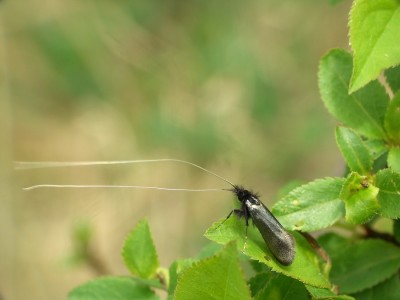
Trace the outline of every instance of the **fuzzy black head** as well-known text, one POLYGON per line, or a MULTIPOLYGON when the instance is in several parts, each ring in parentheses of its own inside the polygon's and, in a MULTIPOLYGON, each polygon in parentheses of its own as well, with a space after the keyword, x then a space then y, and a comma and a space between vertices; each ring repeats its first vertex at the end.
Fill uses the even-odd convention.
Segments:
POLYGON ((233 189, 231 190, 237 197, 239 201, 243 203, 244 202, 249 199, 253 197, 258 198, 258 195, 248 190, 241 186, 235 185, 233 189))

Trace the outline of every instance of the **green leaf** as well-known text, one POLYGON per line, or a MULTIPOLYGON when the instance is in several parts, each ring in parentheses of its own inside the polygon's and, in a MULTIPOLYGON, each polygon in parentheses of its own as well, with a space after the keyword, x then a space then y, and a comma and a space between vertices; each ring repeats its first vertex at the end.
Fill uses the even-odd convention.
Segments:
POLYGON ((382 240, 374 239, 369 239, 344 247, 338 251, 332 253, 328 252, 332 261, 331 278, 332 282, 338 285, 341 293, 354 293, 371 287, 385 280, 396 273, 400 266, 400 248, 382 240))
POLYGON ((397 42, 400 41, 400 3, 396 0, 356 0, 350 12, 350 43, 352 47, 354 55, 354 68, 350 86, 351 93, 362 87, 372 80, 377 78, 380 73, 385 69, 400 64, 400 49, 397 42))
POLYGON ((159 266, 158 258, 154 244, 151 235, 147 219, 142 219, 130 233, 125 241, 122 251, 122 255, 126 266, 127 266, 131 273, 137 275, 142 278, 149 278, 154 276, 159 266))
POLYGON ((319 179, 294 189, 285 197, 274 205, 272 212, 279 220, 284 227, 290 230, 311 231, 316 231, 328 227, 344 216, 344 203, 339 199, 340 192, 344 183, 344 178, 328 178, 324 179, 319 179))
POLYGON ((192 265, 197 260, 189 259, 184 259, 182 260, 178 260, 176 261, 170 266, 169 271, 169 279, 168 296, 168 300, 170 299, 172 300, 174 294, 178 279, 179 274, 184 270, 192 265))
POLYGON ((321 60, 319 74, 319 87, 322 99, 329 112, 340 121, 344 123, 346 126, 351 127, 362 135, 371 138, 384 138, 386 134, 383 128, 383 121, 389 99, 383 87, 376 81, 370 83, 362 89, 350 95, 348 93, 348 86, 350 79, 352 67, 352 59, 351 55, 343 50, 338 49, 334 49, 324 56, 321 60))
POLYGON ((394 172, 389 169, 379 171, 376 175, 376 180, 375 185, 380 189, 378 195, 378 200, 381 206, 381 215, 385 217, 392 218, 400 218, 400 174, 394 172))
POLYGON ((307 291, 302 283, 289 277, 280 274, 272 278, 269 282, 254 298, 254 300, 277 299, 305 300, 309 299, 307 291))
POLYGON ((400 90, 400 65, 386 70, 385 69, 385 74, 386 80, 390 87, 393 92, 395 93, 400 90))
POLYGON ((329 253, 335 253, 348 246, 350 242, 349 239, 346 238, 333 232, 328 232, 318 237, 318 242, 323 249, 324 249, 329 253))
POLYGON ((239 300, 251 299, 250 291, 246 283, 243 272, 240 266, 238 254, 234 243, 228 243, 220 253, 214 256, 195 263, 190 267, 184 270, 179 278, 175 292, 174 299, 179 300, 187 299, 192 300, 214 299, 239 300))
POLYGON ((336 127, 336 140, 340 150, 342 154, 345 159, 347 164, 352 171, 357 172, 364 175, 369 174, 372 168, 372 159, 369 152, 368 148, 364 144, 360 136, 356 132, 349 128, 343 127, 336 127))
POLYGON ((400 299, 400 279, 398 275, 394 275, 389 279, 377 285, 372 288, 356 294, 354 295, 357 300, 366 300, 377 299, 392 300, 396 300, 400 299))
POLYGON ((359 175, 358 173, 352 172, 347 178, 340 195, 340 198, 345 202, 346 214, 346 222, 353 224, 362 224, 367 222, 373 218, 377 213, 379 209, 379 204, 377 198, 379 190, 377 187, 373 186, 368 177, 359 175))
POLYGON ((146 286, 138 284, 131 278, 123 277, 102 277, 94 280, 77 287, 70 292, 68 296, 68 300, 124 300, 131 299, 154 300, 160 299, 155 295, 153 291, 146 286))
POLYGON ((400 147, 392 147, 389 151, 387 161, 389 167, 394 171, 398 173, 400 173, 400 147))
POLYGON ((365 140, 364 143, 367 148, 368 148, 370 155, 373 160, 375 160, 384 154, 387 150, 387 149, 386 145, 384 141, 380 139, 374 139, 370 140, 365 140))
POLYGON ((274 272, 268 271, 270 272, 265 272, 259 273, 254 276, 249 280, 249 284, 251 292, 251 294, 253 297, 262 290, 265 286, 269 284, 270 280, 275 277, 279 274, 274 272))
POLYGON ((329 287, 329 282, 324 275, 317 256, 314 250, 301 234, 294 232, 292 233, 296 241, 296 253, 295 258, 292 264, 288 266, 283 266, 275 259, 263 240, 261 235, 255 226, 249 226, 248 231, 248 237, 246 241, 245 234, 246 228, 244 220, 233 216, 226 220, 221 220, 213 224, 207 231, 205 235, 207 238, 221 244, 226 244, 232 240, 236 240, 238 249, 250 258, 261 262, 270 267, 273 271, 278 272, 311 285, 322 287, 329 287), (246 247, 243 247, 246 242, 246 247))
POLYGON ((345 295, 337 295, 334 293, 329 289, 324 289, 306 285, 306 288, 311 296, 313 300, 322 300, 326 299, 339 300, 351 300, 355 298, 345 295))
POLYGON ((394 142, 395 143, 400 144, 400 92, 398 92, 394 97, 390 103, 387 109, 387 111, 385 117, 385 123, 384 121, 385 128, 389 136, 394 142))

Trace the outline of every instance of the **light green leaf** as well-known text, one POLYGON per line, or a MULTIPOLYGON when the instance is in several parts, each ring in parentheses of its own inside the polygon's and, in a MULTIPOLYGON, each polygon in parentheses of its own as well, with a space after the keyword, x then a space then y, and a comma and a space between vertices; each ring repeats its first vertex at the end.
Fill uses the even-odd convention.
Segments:
POLYGON ((396 144, 400 144, 400 92, 398 92, 394 97, 390 103, 387 109, 387 111, 385 117, 385 123, 384 121, 385 128, 389 136, 393 141, 396 144))
POLYGON ((372 159, 369 152, 368 148, 364 144, 360 136, 356 132, 351 129, 344 127, 336 127, 336 140, 340 150, 348 165, 351 171, 357 172, 361 174, 365 175, 369 174, 372 168, 372 159))
POLYGON ((343 293, 354 293, 371 287, 385 280, 396 273, 400 265, 400 248, 390 243, 376 239, 362 240, 355 244, 350 244, 338 251, 329 254, 332 260, 331 281, 339 286, 339 290, 343 293))
POLYGON ((169 277, 168 296, 168 300, 170 299, 172 300, 175 290, 177 283, 178 277, 181 272, 192 265, 197 260, 189 259, 184 259, 182 260, 178 260, 176 261, 170 266, 169 271, 169 277))
POLYGON ((294 189, 285 197, 274 205, 272 212, 279 220, 284 227, 290 230, 311 231, 316 231, 328 227, 344 216, 344 203, 339 199, 340 192, 345 181, 345 178, 327 178, 317 180, 294 189))
POLYGON ((380 189, 378 195, 378 200, 381 206, 381 215, 385 217, 392 218, 400 218, 400 174, 394 172, 389 169, 379 171, 376 175, 376 180, 375 185, 380 189))
POLYGON ((354 92, 365 85, 372 80, 377 78, 380 73, 385 69, 400 64, 400 47, 397 46, 400 39, 400 3, 395 0, 356 0, 350 12, 350 41, 354 55, 354 66, 353 73, 350 85, 350 93, 354 92))
POLYGON ((387 162, 389 167, 394 171, 398 173, 400 173, 400 147, 393 147, 389 150, 387 162))
POLYGON ((294 232, 292 233, 296 241, 296 253, 295 258, 292 264, 288 266, 281 265, 273 256, 267 247, 258 230, 253 226, 249 226, 248 231, 248 237, 246 242, 245 234, 246 228, 244 220, 233 216, 226 220, 221 220, 213 224, 207 231, 205 235, 207 238, 221 244, 225 244, 236 239, 238 249, 250 258, 263 263, 271 268, 272 270, 301 281, 308 284, 321 287, 329 287, 329 283, 327 279, 324 275, 317 256, 314 250, 301 234, 294 232), (245 241, 246 245, 244 250, 245 241))
POLYGON ((156 294, 146 286, 141 284, 137 284, 133 279, 125 277, 102 277, 104 278, 99 278, 84 284, 77 287, 70 292, 68 296, 68 300, 124 300, 131 299, 154 300, 158 300, 159 298, 156 294))
POLYGON ((149 278, 154 276, 159 266, 158 258, 154 244, 151 235, 147 219, 142 219, 130 233, 125 241, 122 251, 122 255, 126 266, 127 266, 131 273, 137 275, 142 278, 149 278))
POLYGON ((377 187, 373 186, 368 177, 359 175, 358 173, 352 172, 347 178, 340 195, 340 198, 345 202, 346 214, 346 222, 353 224, 360 224, 365 223, 374 217, 378 213, 379 209, 379 204, 377 200, 377 197, 379 190, 377 187))
POLYGON ((373 287, 362 292, 358 293, 354 295, 357 300, 369 300, 373 299, 396 300, 400 299, 400 279, 398 275, 394 275, 389 279, 373 287))
POLYGON ((272 278, 269 282, 254 298, 254 300, 277 299, 305 300, 309 299, 307 291, 302 283, 289 277, 280 274, 272 278))
POLYGON ((399 91, 400 91, 400 65, 386 70, 385 69, 385 74, 386 80, 390 87, 393 92, 395 93, 399 91))
POLYGON ((324 289, 306 285, 306 288, 311 296, 313 300, 354 300, 354 298, 346 295, 337 295, 334 293, 329 289, 324 289))
POLYGON ((222 299, 231 300, 242 300, 251 299, 250 291, 246 283, 243 272, 240 266, 238 254, 234 243, 228 243, 224 249, 218 254, 214 256, 195 263, 183 271, 179 277, 174 296, 174 300, 194 300, 213 299, 218 300, 222 299))
POLYGON ((338 49, 334 49, 324 56, 321 60, 319 74, 319 87, 322 99, 328 110, 332 115, 347 126, 351 127, 365 137, 374 138, 384 138, 386 134, 383 128, 383 121, 389 99, 383 87, 376 81, 371 82, 366 86, 355 93, 348 95, 348 86, 350 79, 352 67, 352 59, 351 55, 343 50, 338 49))

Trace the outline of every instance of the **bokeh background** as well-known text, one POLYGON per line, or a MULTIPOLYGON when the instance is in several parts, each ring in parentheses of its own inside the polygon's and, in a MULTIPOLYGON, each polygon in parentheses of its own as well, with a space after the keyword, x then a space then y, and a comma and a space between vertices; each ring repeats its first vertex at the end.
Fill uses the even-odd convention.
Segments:
POLYGON ((201 193, 106 189, 46 189, 23 192, 22 187, 44 183, 77 184, 126 184, 189 188, 228 188, 224 182, 197 169, 173 163, 145 164, 13 171, 12 161, 78 161, 171 158, 184 159, 203 166, 234 182, 256 190, 269 206, 278 199, 279 190, 293 180, 304 182, 317 178, 343 174, 343 165, 334 141, 333 129, 336 122, 326 112, 320 99, 317 84, 318 62, 323 53, 334 47, 348 48, 347 22, 350 0, 333 6, 327 1, 229 0, 213 1, 145 0, 93 1, 6 1, 0 3, 0 120, 1 127, 0 196, 0 294, 6 299, 65 299, 70 289, 104 272, 111 274, 127 274, 120 256, 120 249, 126 235, 142 217, 148 218, 162 265, 166 267, 175 259, 194 256, 207 242, 202 233, 215 221, 226 216, 235 204, 232 195, 222 192, 201 193), (99 270, 85 263, 78 264, 73 252, 76 235, 85 235, 85 230, 90 230, 90 248, 103 268, 99 270))

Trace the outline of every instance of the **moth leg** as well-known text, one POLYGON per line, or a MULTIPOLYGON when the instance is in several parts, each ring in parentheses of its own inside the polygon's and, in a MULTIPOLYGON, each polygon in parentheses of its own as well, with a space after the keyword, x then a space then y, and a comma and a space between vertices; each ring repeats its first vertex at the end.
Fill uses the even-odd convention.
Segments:
POLYGON ((235 209, 231 211, 222 223, 219 224, 217 228, 218 228, 226 222, 224 221, 226 221, 230 218, 233 213, 240 218, 244 215, 244 212, 242 210, 238 209, 235 209))
POLYGON ((247 245, 248 235, 249 217, 246 217, 246 223, 245 236, 245 240, 242 252, 243 253, 245 254, 246 247, 247 245))

